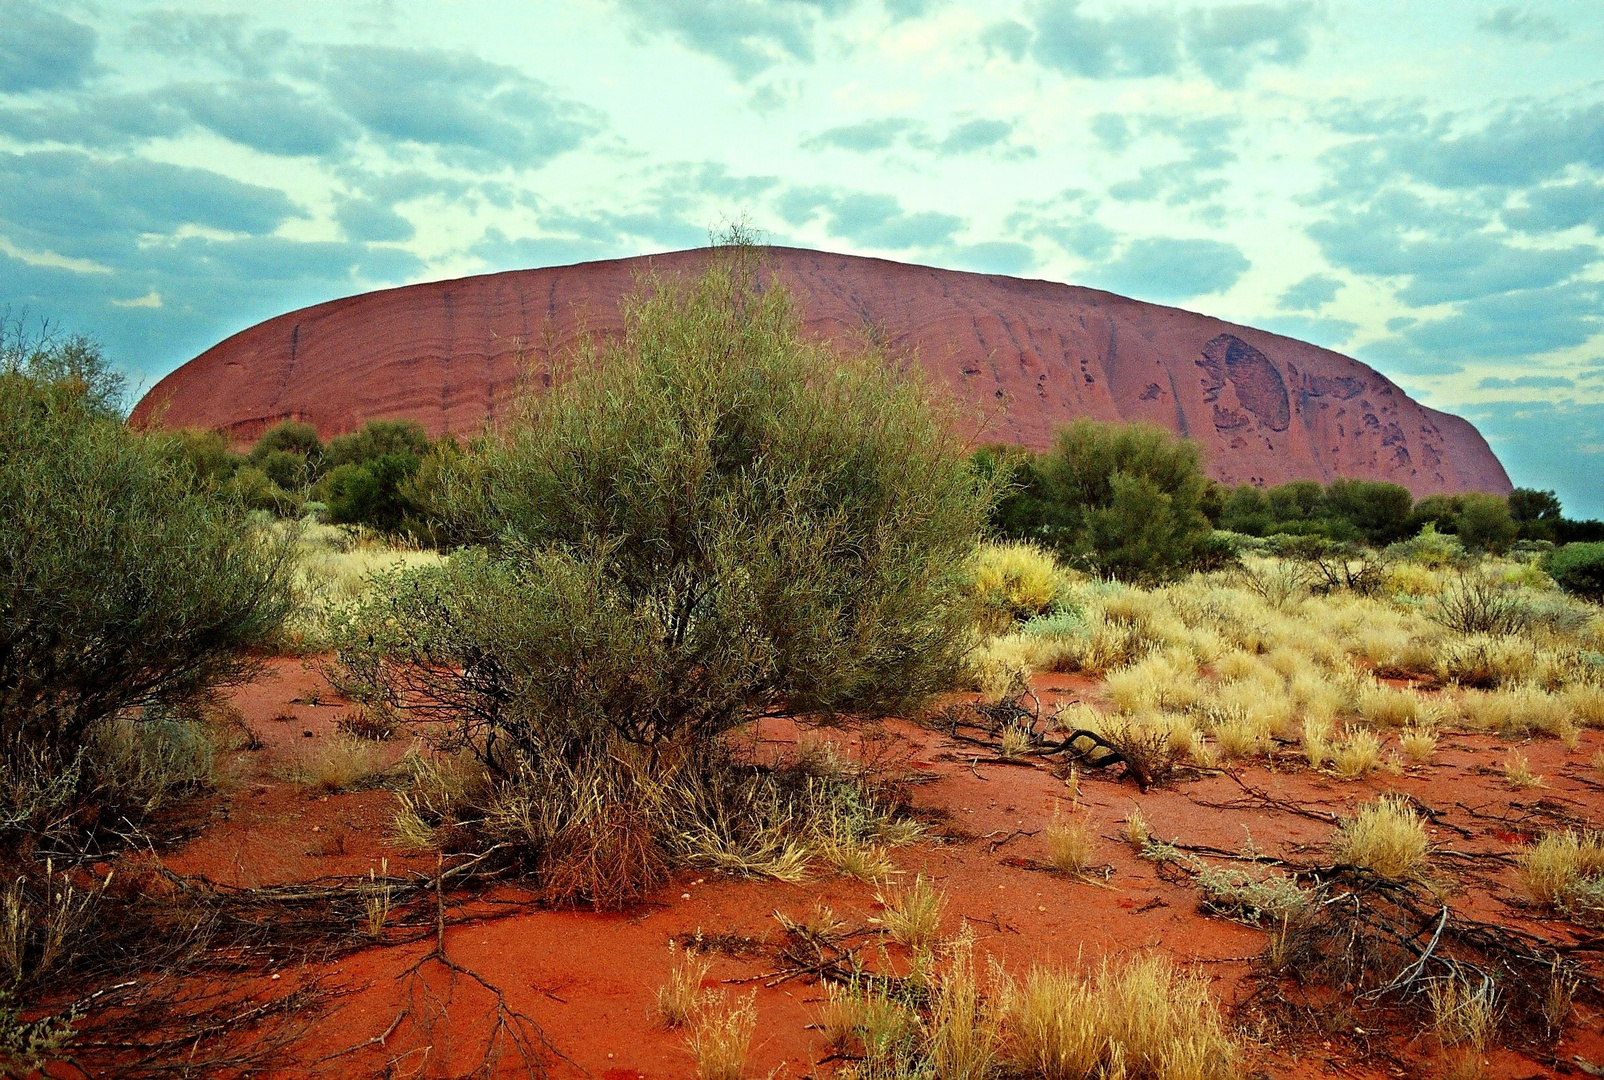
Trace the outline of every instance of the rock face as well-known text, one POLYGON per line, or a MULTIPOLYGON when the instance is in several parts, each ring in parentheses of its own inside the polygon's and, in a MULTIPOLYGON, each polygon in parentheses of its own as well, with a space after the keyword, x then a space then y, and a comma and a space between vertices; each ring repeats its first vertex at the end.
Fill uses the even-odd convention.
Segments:
MULTIPOLYGON (((1230 484, 1347 477, 1396 481, 1419 495, 1475 490, 1506 494, 1511 486, 1504 469, 1471 423, 1417 404, 1385 377, 1351 358, 1292 339, 1172 308, 1058 283, 960 272, 808 250, 769 248, 766 265, 794 291, 809 332, 847 347, 870 340, 894 356, 912 356, 970 405, 967 433, 977 442, 1011 442, 1043 449, 1057 428, 1075 417, 1156 422, 1199 442, 1211 475, 1230 484)), ((326 439, 375 418, 412 418, 432 433, 472 433, 496 415, 523 372, 543 383, 581 335, 619 329, 618 303, 643 273, 692 273, 708 255, 698 251, 495 274, 386 290, 320 304, 268 320, 223 341, 162 379, 135 408, 132 422, 223 429, 243 443, 284 418, 310 421, 326 439)))

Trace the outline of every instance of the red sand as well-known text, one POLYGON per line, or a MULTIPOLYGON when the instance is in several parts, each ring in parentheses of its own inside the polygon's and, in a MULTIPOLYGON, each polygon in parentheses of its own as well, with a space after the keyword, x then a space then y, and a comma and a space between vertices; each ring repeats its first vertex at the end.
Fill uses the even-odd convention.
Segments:
MULTIPOLYGON (((843 345, 871 337, 897 356, 912 354, 968 407, 969 436, 1044 448, 1057 428, 1075 417, 1154 422, 1197 440, 1213 477, 1231 483, 1346 477, 1395 481, 1420 495, 1471 490, 1508 493, 1511 482, 1481 435, 1464 419, 1422 407, 1385 377, 1354 359, 1289 338, 1185 311, 1053 282, 975 274, 800 249, 769 248, 769 266, 794 290, 810 333, 843 345)), ((432 433, 472 434, 497 413, 526 364, 538 383, 585 332, 612 333, 621 325, 617 306, 643 272, 691 270, 707 256, 698 251, 495 274, 374 292, 291 312, 242 331, 169 374, 135 408, 131 422, 224 429, 243 442, 283 419, 309 420, 326 438, 380 417, 415 418, 432 433)))
MULTIPOLYGON (((1102 956, 1156 948, 1209 978, 1223 1000, 1234 1003, 1264 933, 1198 912, 1196 890, 1167 882, 1117 838, 1118 822, 1139 806, 1158 836, 1237 851, 1247 842, 1266 854, 1315 853, 1333 829, 1304 817, 1250 808, 1227 808, 1242 792, 1228 777, 1212 776, 1140 793, 1131 784, 1091 770, 1079 774, 1079 801, 1100 829, 1104 884, 1077 882, 1030 867, 1045 855, 1039 830, 1074 794, 1044 767, 975 763, 970 749, 923 728, 896 721, 887 726, 907 764, 933 777, 913 788, 915 809, 935 822, 928 838, 893 853, 906 881, 921 869, 949 896, 945 932, 967 920, 984 951, 1019 973, 1032 964, 1087 964, 1102 956)), ((669 940, 697 932, 779 941, 775 910, 800 918, 822 901, 852 926, 865 925, 877 912, 874 887, 826 874, 800 885, 682 872, 649 903, 622 914, 539 909, 510 887, 469 902, 478 919, 446 929, 446 955, 501 988, 510 1007, 535 1018, 560 1056, 550 1059, 550 1075, 626 1079, 695 1076, 683 1037, 655 1022, 653 1002, 674 960, 669 940)), ((400 853, 386 838, 393 798, 383 791, 323 796, 280 778, 304 748, 327 737, 343 708, 315 670, 295 660, 275 660, 266 676, 234 698, 265 748, 232 755, 234 774, 216 822, 165 860, 172 869, 250 885, 362 873, 388 859, 391 872, 431 868, 433 860, 400 853)), ((474 1066, 491 1028, 492 997, 470 979, 427 964, 419 980, 397 978, 434 946, 429 942, 367 949, 333 964, 261 979, 264 995, 316 974, 349 991, 294 1050, 292 1076, 444 1075, 474 1066), (427 1035, 414 1021, 431 1017, 427 1035)), ((1438 844, 1466 852, 1510 851, 1541 824, 1542 801, 1597 824, 1604 815, 1604 786, 1591 776, 1587 759, 1604 744, 1604 733, 1589 730, 1573 752, 1551 739, 1522 746, 1546 787, 1511 793, 1498 770, 1508 745, 1488 736, 1446 734, 1431 764, 1347 784, 1304 770, 1241 769, 1246 782, 1311 809, 1342 815, 1382 790, 1409 791, 1474 837, 1433 829, 1438 844), (1465 809, 1530 818, 1526 826, 1475 819, 1465 809)), ((772 957, 716 955, 712 976, 736 994, 755 992, 759 1022, 747 1076, 829 1076, 828 1049, 817 1029, 819 985, 766 979, 772 957)), ((1246 1075, 1293 1078, 1439 1076, 1425 1039, 1382 1041, 1403 1067, 1360 1057, 1353 1042, 1337 1038, 1253 1047, 1246 1075)), ((1554 929, 1518 905, 1514 871, 1484 881, 1448 857, 1433 862, 1456 907, 1514 926, 1554 929)), ((1549 1058, 1494 1050, 1486 1075, 1497 1080, 1549 1076, 1576 1057, 1604 1064, 1604 1036, 1598 1014, 1580 1008, 1572 1032, 1549 1058)), ((1062 675, 1039 680, 1047 702, 1097 695, 1094 682, 1062 675)), ((795 731, 781 723, 764 732, 776 744, 792 741, 795 731)), ((511 1054, 494 1075, 523 1075, 511 1054)))

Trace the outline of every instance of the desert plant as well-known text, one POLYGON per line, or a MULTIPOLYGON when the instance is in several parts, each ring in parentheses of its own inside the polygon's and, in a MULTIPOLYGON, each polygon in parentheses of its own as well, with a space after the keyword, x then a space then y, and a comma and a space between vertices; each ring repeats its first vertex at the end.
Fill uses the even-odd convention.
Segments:
POLYGON ((999 1042, 998 1027, 986 1008, 975 967, 973 931, 965 924, 957 937, 947 945, 944 969, 937 975, 931 996, 929 1030, 929 1056, 935 1075, 947 1080, 986 1080, 995 1064, 999 1042))
POLYGON ((949 682, 972 643, 971 554, 988 506, 931 391, 874 356, 839 356, 804 339, 795 307, 779 285, 756 288, 756 267, 737 251, 716 253, 695 280, 651 282, 626 305, 626 332, 580 357, 551 393, 528 400, 448 491, 448 511, 485 549, 456 555, 445 566, 397 576, 353 627, 342 652, 349 664, 380 651, 389 659, 367 669, 422 715, 444 722, 447 745, 466 747, 506 783, 529 768, 583 771, 633 745, 644 753, 638 774, 649 777, 671 758, 686 770, 705 764, 719 735, 763 715, 906 712, 949 682))
POLYGON ((366 931, 369 937, 378 940, 382 938, 388 921, 394 896, 393 886, 388 880, 388 859, 382 859, 378 873, 370 867, 369 880, 364 891, 363 902, 366 931), (386 880, 380 882, 379 873, 385 874, 386 880))
POLYGON ((1478 1053, 1486 1050, 1497 1027, 1499 1010, 1496 985, 1490 977, 1473 978, 1455 972, 1431 981, 1426 988, 1431 1009, 1434 1033, 1444 1046, 1467 1042, 1478 1053))
POLYGON ((879 922, 891 938, 914 952, 927 951, 937 938, 946 901, 945 894, 937 891, 921 872, 909 888, 879 893, 875 897, 883 909, 879 922))
POLYGON ((1568 831, 1548 834, 1520 854, 1518 861, 1531 897, 1544 904, 1565 907, 1591 900, 1596 904, 1604 903, 1604 835, 1597 831, 1568 831))
POLYGON ((1371 732, 1361 728, 1350 729, 1345 738, 1331 750, 1331 760, 1333 768, 1339 776, 1345 779, 1359 779, 1369 774, 1380 764, 1381 741, 1371 732))
POLYGON ((1404 753, 1410 760, 1420 763, 1429 761, 1434 754, 1438 741, 1438 736, 1435 730, 1429 727, 1409 727, 1399 733, 1399 744, 1404 753))
POLYGON ((1283 923, 1305 912, 1310 903, 1308 894, 1287 875, 1273 871, 1255 874, 1241 869, 1200 864, 1194 876, 1194 882, 1204 894, 1204 905, 1218 913, 1257 925, 1264 920, 1283 923))
POLYGON ((1502 554, 1507 551, 1518 535, 1519 527, 1511 515, 1508 502, 1504 497, 1472 492, 1460 497, 1461 503, 1456 523, 1456 534, 1468 550, 1475 551, 1489 551, 1502 554))
POLYGON ((1356 816, 1343 823, 1334 844, 1334 854, 1339 862, 1366 868, 1381 877, 1391 880, 1404 880, 1420 876, 1430 849, 1430 842, 1421 819, 1407 799, 1397 796, 1384 796, 1360 808, 1356 816))
POLYGON ((1040 531, 1043 540, 1066 560, 1090 566, 1124 580, 1160 581, 1215 555, 1209 523, 1200 508, 1206 486, 1196 445, 1160 428, 1143 425, 1109 425, 1082 418, 1059 432, 1052 448, 1034 463, 1040 480, 1045 519, 1040 531))
POLYGON ((1531 622, 1531 613, 1519 593, 1487 574, 1461 571, 1453 582, 1439 594, 1426 612, 1432 619, 1451 629, 1464 634, 1512 634, 1524 630, 1531 622))
POLYGON ((10 987, 0 987, 0 1071, 7 1075, 27 1076, 42 1072, 48 1063, 71 1058, 71 1045, 76 1035, 75 1025, 79 1019, 77 1013, 47 1014, 24 1021, 22 1007, 15 1003, 10 987))
POLYGON ((1096 847, 1096 837, 1084 813, 1071 814, 1068 818, 1062 817, 1056 810, 1045 831, 1045 839, 1049 866, 1060 872, 1075 875, 1082 874, 1090 863, 1096 847))
POLYGON ((1031 970, 1023 985, 1007 985, 1001 998, 1007 1033, 1002 1055, 1012 1068, 1051 1080, 1074 1080, 1094 1076, 1126 1076, 1143 1080, 1224 1080, 1235 1075, 1240 1053, 1210 995, 1205 980, 1178 972, 1163 956, 1141 955, 1119 963, 1103 962, 1092 979, 1042 968, 1031 970))
POLYGON ((670 970, 667 981, 657 990, 657 1013, 664 1026, 672 1029, 688 1025, 695 1019, 706 995, 703 985, 711 968, 710 962, 692 950, 682 948, 670 970))
POLYGON ((1134 848, 1139 852, 1146 847, 1152 836, 1151 826, 1139 808, 1131 811, 1122 822, 1121 829, 1121 836, 1134 848))
POLYGON ((909 1075, 922 1050, 924 1029, 918 1013, 906 1002, 893 995, 885 981, 854 979, 844 984, 827 984, 820 1025, 829 1044, 839 1052, 861 1056, 865 1075, 869 1077, 909 1075))
POLYGON ((1542 567, 1563 590, 1593 600, 1604 599, 1604 542, 1568 543, 1544 558, 1542 567))
POLYGON ((1061 591, 1061 573, 1051 555, 1032 544, 1022 542, 982 543, 977 553, 972 586, 986 627, 993 632, 1000 632, 1013 625, 1050 612, 1061 591))
POLYGON ((690 1021, 687 1042, 696 1062, 699 1080, 742 1080, 751 1041, 757 1022, 754 992, 730 1004, 722 994, 705 1000, 690 1021))
POLYGON ((14 368, 0 370, 0 578, 9 583, 0 600, 0 752, 8 770, 36 757, 67 768, 95 729, 116 717, 165 717, 192 713, 214 686, 244 677, 254 667, 245 650, 272 635, 291 610, 292 546, 252 523, 243 505, 197 484, 192 470, 174 459, 165 436, 136 434, 98 409, 83 381, 46 382, 14 368))
POLYGON ((1513 789, 1522 790, 1540 786, 1543 778, 1532 772, 1528 758, 1520 752, 1511 750, 1506 755, 1502 768, 1506 783, 1513 789))
POLYGON ((328 740, 318 749, 307 756, 296 769, 296 778, 328 792, 340 792, 352 790, 368 782, 383 770, 382 749, 370 741, 341 733, 328 740))

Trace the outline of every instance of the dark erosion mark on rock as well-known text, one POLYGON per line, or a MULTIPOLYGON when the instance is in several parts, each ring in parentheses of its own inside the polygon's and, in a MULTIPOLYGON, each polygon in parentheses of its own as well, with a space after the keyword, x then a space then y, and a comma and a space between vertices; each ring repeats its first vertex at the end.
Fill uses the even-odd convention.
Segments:
POLYGON ((1202 359, 1195 362, 1207 373, 1204 381, 1205 401, 1213 401, 1226 380, 1230 381, 1240 403, 1258 422, 1274 431, 1284 431, 1290 424, 1291 409, 1284 380, 1265 354, 1234 335, 1221 333, 1204 345, 1202 359))

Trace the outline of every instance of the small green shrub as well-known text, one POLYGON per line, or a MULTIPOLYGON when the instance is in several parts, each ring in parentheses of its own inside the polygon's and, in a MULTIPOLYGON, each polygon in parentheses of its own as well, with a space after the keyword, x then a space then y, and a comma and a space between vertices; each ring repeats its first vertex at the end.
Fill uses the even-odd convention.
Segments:
POLYGON ((1123 580, 1156 581, 1192 568, 1210 548, 1211 525, 1200 509, 1207 485, 1196 445, 1160 428, 1142 425, 1106 425, 1082 418, 1059 432, 1054 446, 1036 462, 1047 518, 1042 539, 1067 561, 1089 566, 1123 580))
POLYGON ((1567 544, 1548 555, 1541 566, 1560 587, 1568 592, 1594 600, 1604 600, 1604 542, 1567 544))

